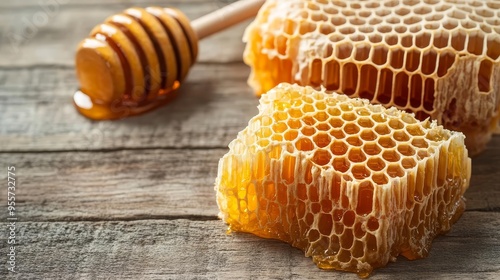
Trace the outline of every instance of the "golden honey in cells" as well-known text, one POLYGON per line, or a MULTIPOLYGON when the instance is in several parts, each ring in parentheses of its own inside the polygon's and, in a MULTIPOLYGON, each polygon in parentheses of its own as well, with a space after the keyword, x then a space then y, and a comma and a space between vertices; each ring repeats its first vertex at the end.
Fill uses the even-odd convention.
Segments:
POLYGON ((230 151, 220 160, 218 176, 216 182, 217 202, 220 209, 220 215, 232 230, 252 233, 262 237, 279 239, 303 250, 320 268, 353 271, 363 277, 368 276, 374 268, 386 265, 400 254, 410 259, 426 257, 432 241, 436 235, 447 232, 464 210, 463 193, 468 189, 471 168, 462 133, 449 131, 429 120, 419 121, 412 115, 393 108, 387 109, 379 105, 370 105, 367 100, 351 99, 344 95, 331 94, 296 85, 281 84, 261 97, 258 115, 252 118, 247 126, 230 145, 230 151))
POLYGON ((361 97, 385 106, 395 106, 400 109, 414 113, 421 121, 430 116, 448 129, 463 131, 467 137, 466 142, 471 154, 476 154, 483 149, 497 126, 500 113, 500 34, 500 5, 499 1, 409 0, 335 1, 330 0, 268 0, 254 21, 247 29, 244 37, 247 43, 243 60, 253 68, 248 82, 259 95, 281 82, 298 83, 341 93, 354 97, 361 97))

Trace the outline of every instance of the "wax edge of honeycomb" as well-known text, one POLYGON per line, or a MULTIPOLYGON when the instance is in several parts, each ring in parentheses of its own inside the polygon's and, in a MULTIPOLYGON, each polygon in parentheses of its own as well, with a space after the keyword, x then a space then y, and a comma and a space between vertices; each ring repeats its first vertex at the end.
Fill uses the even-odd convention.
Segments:
MULTIPOLYGON (((462 163, 468 165, 465 167, 467 170, 462 187, 463 191, 455 204, 451 214, 444 222, 448 223, 441 228, 436 230, 434 234, 430 236, 426 243, 421 250, 421 255, 412 258, 399 251, 394 255, 391 253, 387 262, 380 265, 376 265, 372 266, 368 263, 360 263, 357 271, 354 271, 348 267, 344 269, 337 267, 330 267, 321 256, 313 255, 305 251, 306 257, 312 257, 314 262, 318 267, 328 269, 343 270, 351 272, 355 272, 362 278, 369 276, 373 269, 384 266, 390 261, 395 261, 396 256, 400 254, 404 255, 408 258, 413 259, 426 257, 430 249, 432 242, 437 235, 443 234, 450 230, 451 226, 459 219, 465 208, 463 193, 468 187, 470 181, 471 161, 467 156, 467 150, 464 146, 464 153, 461 154, 466 160, 462 163)), ((223 213, 222 206, 224 198, 218 190, 220 183, 223 161, 231 152, 230 151, 220 159, 219 164, 218 175, 216 180, 215 189, 217 193, 217 203, 221 211, 218 216, 227 223, 227 213, 223 213)), ((449 131, 451 134, 445 143, 448 147, 455 142, 456 138, 463 143, 463 134, 457 132, 449 131)), ((262 237, 272 238, 287 242, 293 246, 293 244, 278 237, 256 232, 246 231, 262 237)), ((415 168, 416 169, 421 165, 425 166, 430 158, 436 159, 439 156, 437 152, 423 161, 419 161, 415 168)), ((244 228, 230 224, 230 228, 235 231, 241 231, 245 232, 244 228)), ((237 140, 243 134, 247 131, 248 127, 238 134, 238 138, 232 141, 229 148, 232 150, 232 143, 237 140)), ((249 121, 249 126, 255 117, 260 116, 263 112, 261 106, 263 106, 262 101, 259 107, 259 114, 249 121)), ((365 105, 372 107, 383 106, 370 104, 365 100, 361 100, 365 105)), ((437 127, 442 127, 437 125, 434 120, 428 129, 433 129, 437 127)), ((336 95, 344 100, 350 99, 343 95, 336 95)), ((403 178, 399 178, 399 182, 405 179, 408 175, 407 171, 403 178)), ((385 111, 397 111, 395 108, 387 109, 384 108, 385 111)), ((290 86, 281 84, 276 88, 290 86)), ((403 115, 408 113, 399 111, 403 115)), ((387 186, 391 184, 390 182, 383 186, 387 186)), ((310 87, 305 87, 311 90, 314 90, 310 87)), ((435 189, 440 187, 433 186, 435 189)), ((297 247, 303 250, 304 248, 297 247)))
MULTIPOLYGON (((480 72, 476 56, 472 55, 467 57, 458 57, 444 77, 435 79, 435 96, 433 112, 431 116, 448 129, 461 131, 467 134, 466 142, 471 156, 477 155, 485 149, 493 134, 500 134, 500 81, 500 56, 494 62, 493 69, 490 69, 491 75, 488 94, 482 91, 476 92, 473 88, 476 83, 472 82, 473 86, 467 85, 461 85, 464 81, 462 73, 469 71, 473 72, 471 76, 477 76, 476 70, 480 72), (447 115, 451 115, 448 110, 452 107, 461 112, 450 119, 447 115), (459 77, 455 82, 450 79, 452 73, 459 77), (447 88, 455 88, 454 93, 450 94, 447 88), (459 100, 459 106, 455 105, 456 100, 459 100), (469 97, 461 97, 469 93, 469 97), (495 102, 487 102, 493 98, 495 102), (467 113, 465 117, 461 115, 467 113)), ((251 67, 251 72, 247 82, 254 90, 256 94, 260 95, 281 82, 294 82, 305 86, 310 84, 301 82, 300 79, 294 78, 290 81, 284 80, 273 81, 270 74, 274 69, 267 73, 257 73, 254 66, 258 63, 251 49, 255 47, 262 50, 261 41, 257 42, 260 46, 252 46, 254 36, 262 36, 259 32, 259 26, 264 23, 269 23, 268 18, 279 1, 267 1, 260 11, 257 17, 247 28, 242 40, 247 43, 245 49, 243 57, 245 63, 251 67)), ((297 66, 296 57, 293 57, 292 76, 297 75, 300 67, 297 66)), ((310 60, 321 59, 317 52, 308 52, 306 56, 311 56, 310 60)), ((284 61, 276 55, 267 53, 269 60, 277 59, 280 63, 284 61)), ((290 40, 297 44, 299 40, 290 40)), ((291 56, 298 56, 296 52, 291 56)), ((309 64, 309 73, 312 64, 309 64)), ((352 56, 350 59, 355 62, 352 56)), ((295 0, 294 4, 299 3, 295 0)), ((289 48, 284 52, 288 52, 289 48)))

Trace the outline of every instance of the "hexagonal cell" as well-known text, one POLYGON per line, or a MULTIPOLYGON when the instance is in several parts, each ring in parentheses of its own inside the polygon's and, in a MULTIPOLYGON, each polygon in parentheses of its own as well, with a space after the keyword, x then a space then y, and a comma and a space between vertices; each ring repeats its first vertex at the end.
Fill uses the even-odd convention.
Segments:
POLYGON ((415 150, 409 145, 405 144, 399 144, 397 148, 398 152, 402 154, 404 156, 413 156, 415 154, 415 150))
POLYGON ((336 171, 344 173, 344 172, 348 171, 350 167, 350 163, 346 157, 335 157, 333 160, 333 167, 336 171))
POLYGON ((378 144, 384 148, 392 148, 396 146, 396 144, 393 139, 387 136, 383 136, 378 140, 378 144))
POLYGON ((363 151, 359 148, 351 148, 348 154, 348 157, 351 162, 364 162, 366 159, 366 157, 363 151))
POLYGON ((354 245, 353 246, 353 256, 356 258, 362 257, 364 253, 364 247, 363 243, 359 240, 363 238, 366 233, 365 226, 360 222, 356 222, 354 226, 354 234, 357 240, 356 240, 354 245), (362 252, 354 252, 357 251, 359 250, 362 252))
MULTIPOLYGON (((396 105, 402 108, 406 107, 408 103, 409 87, 409 75, 404 72, 403 72, 396 74, 394 84, 394 91, 393 98, 395 105, 396 105)), ((407 71, 411 71, 408 68, 407 71)), ((408 59, 407 62, 408 64, 408 59)))
POLYGON ((345 138, 345 132, 344 134, 343 130, 339 129, 333 129, 330 131, 330 135, 335 138, 337 139, 341 139, 345 138))
POLYGON ((343 126, 344 125, 344 121, 338 118, 330 118, 329 123, 331 126, 331 127, 335 128, 339 128, 343 126))
POLYGON ((404 125, 400 120, 396 119, 390 119, 388 123, 391 128, 394 129, 401 129, 405 126, 404 125))
POLYGON ((446 52, 441 53, 439 56, 438 69, 437 73, 438 77, 442 77, 446 75, 449 69, 454 63, 456 54, 451 52, 446 51, 446 52))
POLYGON ((289 119, 287 123, 288 127, 292 129, 298 129, 302 127, 302 124, 300 120, 296 119, 289 119))
POLYGON ((310 207, 312 214, 316 214, 320 213, 321 209, 321 205, 320 204, 316 202, 317 203, 312 203, 311 205, 311 209, 310 207))
POLYGON ((268 127, 262 127, 256 132, 256 136, 259 138, 267 138, 271 136, 272 134, 272 130, 268 127))
POLYGON ((275 141, 282 141, 283 139, 283 138, 282 134, 278 133, 276 133, 272 135, 272 140, 275 141))
POLYGON ((331 215, 327 214, 320 214, 319 217, 319 224, 318 222, 319 227, 320 228, 318 228, 321 234, 327 236, 331 235, 333 227, 333 219, 331 215))
POLYGON ((309 112, 314 112, 315 110, 315 109, 312 105, 308 104, 304 104, 301 109, 301 110, 303 113, 304 114, 311 113, 309 112))
POLYGON ((316 133, 316 129, 314 127, 308 126, 306 126, 301 129, 301 133, 306 136, 311 136, 315 134, 316 133))
POLYGON ((377 139, 377 135, 372 131, 370 130, 366 130, 365 128, 360 134, 360 136, 363 140, 368 141, 372 141, 376 139, 377 139))
POLYGON ((352 45, 348 44, 339 44, 337 47, 337 59, 342 60, 349 58, 351 56, 353 48, 352 49, 352 45))
POLYGON ((416 166, 416 163, 414 159, 415 158, 407 157, 402 160, 401 165, 406 169, 410 169, 416 166))
POLYGON ((290 141, 292 141, 297 138, 298 134, 298 131, 294 129, 291 129, 287 130, 284 134, 284 136, 285 140, 290 141))
MULTIPOLYGON (((378 70, 374 66, 370 65, 362 65, 360 72, 360 83, 357 89, 359 97, 366 99, 370 101, 374 99, 376 93, 378 70)), ((370 124, 372 122, 369 118, 365 118, 364 122, 358 123, 367 127, 371 127, 370 124)))
POLYGON ((385 38, 385 43, 390 46, 394 46, 398 44, 399 44, 399 36, 392 34, 387 34, 383 37, 385 38))
POLYGON ((373 142, 369 142, 371 143, 365 143, 365 145, 363 147, 363 151, 368 155, 377 155, 381 152, 381 148, 379 147, 377 143, 373 142))
POLYGON ((368 117, 362 117, 357 120, 357 123, 362 127, 368 128, 372 128, 374 124, 374 122, 368 117))
POLYGON ((344 125, 344 130, 346 134, 357 134, 359 131, 360 130, 358 126, 354 123, 348 123, 344 125))
MULTIPOLYGON (((368 44, 358 44, 358 45, 355 50, 354 60, 358 61, 364 61, 368 59, 370 54, 371 46, 368 44)), ((365 39, 365 35, 357 34, 352 36, 349 38, 353 41, 362 41, 365 39)))
POLYGON ((344 211, 342 221, 345 226, 349 228, 353 226, 355 221, 356 216, 354 212, 355 211, 349 210, 345 212, 344 211))
MULTIPOLYGON (((422 74, 426 75, 430 75, 437 71, 436 70, 437 52, 433 49, 429 49, 425 51, 424 52, 422 56, 422 64, 420 68, 422 72, 422 74)), ((421 98, 416 102, 413 103, 418 103, 413 107, 417 107, 420 106, 421 100, 419 100, 423 98, 421 98)), ((414 79, 414 77, 419 77, 421 81, 423 77, 417 76, 413 76, 414 79)), ((422 94, 421 92, 420 95, 422 94)))
POLYGON ((351 136, 346 139, 346 140, 349 144, 349 145, 358 147, 362 145, 363 143, 358 136, 351 136))
MULTIPOLYGON (((370 118, 371 117, 371 113, 368 109, 364 108, 360 108, 356 110, 356 114, 357 112, 358 116, 367 117, 369 121, 373 123, 370 118)), ((360 118, 363 119, 367 119, 367 118, 360 118)), ((372 125, 373 127, 373 124, 372 125)))
POLYGON ((262 117, 257 120, 257 121, 260 120, 261 127, 262 126, 269 126, 273 123, 273 119, 271 117, 267 116, 262 116, 262 117))
MULTIPOLYGON (((353 110, 354 108, 352 104, 350 103, 341 103, 340 105, 340 109, 344 112, 349 112, 353 110)), ((350 120, 355 120, 353 119, 352 119, 350 120)), ((355 118, 355 115, 354 116, 355 118)))
POLYGON ((379 224, 378 219, 377 219, 374 217, 370 217, 367 222, 366 225, 367 229, 370 231, 375 231, 379 228, 379 224))
POLYGON ((259 139, 257 142, 257 144, 261 147, 266 147, 270 144, 270 140, 266 139, 259 139))
POLYGON ((301 119, 302 122, 306 125, 312 126, 316 124, 317 121, 312 117, 309 115, 305 116, 304 115, 301 119))
POLYGON ((313 13, 311 16, 311 18, 312 20, 317 22, 326 21, 328 20, 328 17, 325 15, 321 13, 313 13))
POLYGON ((347 35, 352 34, 356 31, 355 28, 348 26, 344 27, 343 27, 339 29, 339 32, 342 34, 347 35))
POLYGON ((351 171, 354 178, 360 180, 360 179, 364 179, 370 177, 371 173, 371 171, 363 165, 358 165, 360 164, 352 166, 351 171))
POLYGON ((404 171, 399 164, 400 163, 393 163, 388 166, 387 171, 386 171, 389 176, 394 178, 397 177, 403 177, 404 175, 404 171))
POLYGON ((417 153, 417 158, 418 156, 419 160, 429 157, 429 153, 425 150, 419 150, 417 153))
POLYGON ((427 148, 429 146, 427 140, 423 138, 415 138, 411 140, 411 145, 417 148, 427 148))
POLYGON ((321 122, 326 121, 329 117, 327 113, 326 112, 320 111, 321 112, 317 112, 314 116, 314 117, 316 120, 321 122))
MULTIPOLYGON (((386 46, 375 46, 373 49, 372 61, 377 65, 383 65, 387 63, 387 59, 388 49, 386 46)), ((373 37, 373 35, 369 37, 373 37)))
POLYGON ((288 129, 288 127, 286 123, 282 122, 278 122, 276 123, 272 126, 272 130, 276 133, 282 133, 288 129))
POLYGON ((383 173, 381 172, 377 172, 379 173, 374 173, 371 178, 375 184, 382 185, 387 184, 389 181, 388 177, 383 173))
POLYGON ((349 122, 356 120, 357 117, 356 114, 355 114, 351 112, 346 112, 348 113, 343 113, 342 115, 342 119, 349 122))
POLYGON ((273 113, 273 117, 276 121, 280 121, 287 120, 288 118, 287 113, 283 112, 278 112, 280 111, 273 113))
POLYGON ((395 131, 393 135, 394 140, 398 141, 399 142, 405 142, 409 140, 411 138, 403 131, 395 131))
POLYGON ((317 133, 313 138, 313 140, 317 146, 318 147, 322 148, 327 146, 330 144, 331 140, 330 136, 328 134, 324 133, 317 133))
POLYGON ((416 125, 408 125, 406 126, 406 130, 410 135, 415 136, 421 136, 425 135, 425 134, 422 128, 419 124, 414 124, 416 125))
POLYGON ((374 188, 371 182, 370 181, 361 182, 358 188, 358 202, 356 208, 356 213, 359 215, 366 215, 372 212, 373 204, 373 194, 374 188))
POLYGON ((318 149, 314 154, 312 161, 318 165, 323 166, 329 164, 330 161, 332 157, 331 154, 328 150, 318 149))
POLYGON ((491 58, 492 60, 496 60, 500 55, 500 38, 489 38, 487 44, 487 56, 491 58))
POLYGON ((380 43, 382 40, 382 36, 381 36, 378 34, 370 34, 370 36, 368 37, 371 43, 375 43, 373 44, 380 43))
POLYGON ((407 32, 407 27, 402 25, 398 25, 400 26, 397 26, 393 29, 398 33, 403 34, 407 32))
POLYGON ((314 147, 314 143, 308 138, 307 138, 303 137, 305 138, 300 138, 296 141, 295 146, 299 151, 311 151, 314 147))
POLYGON ((327 113, 331 116, 340 116, 342 114, 341 110, 335 107, 331 107, 327 109, 327 113))
POLYGON ((390 130, 386 124, 380 124, 375 127, 375 131, 380 135, 386 135, 390 133, 390 130))
POLYGON ((331 152, 335 155, 345 155, 347 152, 348 148, 347 146, 343 141, 339 140, 333 140, 333 141, 330 147, 331 152))
POLYGON ((380 171, 384 169, 385 167, 385 163, 381 158, 377 157, 372 157, 368 159, 367 166, 373 171, 380 171))
POLYGON ((328 123, 324 122, 320 123, 317 123, 315 127, 318 131, 328 131, 332 128, 331 127, 328 123))
POLYGON ((385 150, 382 155, 382 157, 386 160, 390 162, 396 162, 400 160, 400 156, 399 153, 394 150, 385 150))

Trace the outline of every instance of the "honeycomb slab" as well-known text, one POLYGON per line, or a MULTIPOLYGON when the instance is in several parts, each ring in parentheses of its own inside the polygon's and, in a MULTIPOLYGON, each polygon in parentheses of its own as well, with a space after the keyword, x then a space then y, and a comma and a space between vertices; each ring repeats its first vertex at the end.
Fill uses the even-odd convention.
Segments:
POLYGON ((371 0, 366 1, 300 0, 268 0, 246 32, 244 40, 248 41, 243 60, 253 68, 248 82, 259 95, 282 82, 296 83, 334 91, 353 97, 361 97, 386 107, 393 106, 409 112, 414 112, 420 121, 430 116, 448 129, 462 131, 467 136, 466 143, 472 155, 480 152, 498 127, 500 102, 500 2, 488 0, 371 0))
POLYGON ((362 277, 368 276, 374 268, 381 267, 401 254, 410 260, 427 257, 433 238, 439 234, 446 233, 463 212, 465 206, 463 196, 469 184, 471 164, 462 133, 447 130, 433 121, 418 121, 412 114, 371 104, 366 100, 317 91, 312 88, 283 83, 261 97, 258 115, 252 118, 247 126, 229 146, 230 150, 220 161, 215 187, 220 216, 234 231, 253 233, 262 237, 282 240, 302 250, 321 268, 356 272, 362 277))

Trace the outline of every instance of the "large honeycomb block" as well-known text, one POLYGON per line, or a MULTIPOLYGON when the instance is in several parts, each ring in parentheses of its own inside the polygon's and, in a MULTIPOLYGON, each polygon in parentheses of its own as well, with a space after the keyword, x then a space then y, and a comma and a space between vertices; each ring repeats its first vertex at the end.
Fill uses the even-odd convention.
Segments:
POLYGON ((351 99, 344 95, 331 94, 296 85, 282 84, 261 97, 258 115, 252 118, 247 126, 229 146, 231 150, 219 161, 219 170, 216 182, 217 202, 220 209, 220 215, 232 230, 252 233, 262 237, 282 240, 305 251, 320 268, 357 272, 362 277, 369 275, 373 268, 384 266, 401 254, 409 259, 426 257, 434 236, 447 232, 464 210, 463 194, 468 187, 471 168, 462 133, 449 131, 428 120, 420 122, 413 115, 393 108, 387 109, 380 105, 373 105, 362 99, 351 99))
POLYGON ((387 107, 392 106, 414 113, 418 119, 423 120, 430 116, 448 129, 462 131, 467 135, 466 143, 471 154, 476 154, 484 148, 498 124, 500 97, 500 2, 488 0, 358 0, 344 1, 322 0, 268 0, 260 11, 255 21, 247 28, 244 40, 248 41, 243 60, 253 68, 248 82, 259 93, 265 92, 281 82, 297 83, 338 92, 353 97, 361 97, 387 107))

